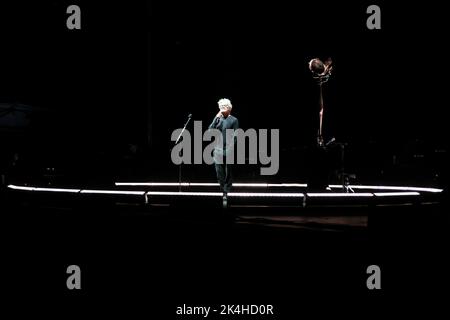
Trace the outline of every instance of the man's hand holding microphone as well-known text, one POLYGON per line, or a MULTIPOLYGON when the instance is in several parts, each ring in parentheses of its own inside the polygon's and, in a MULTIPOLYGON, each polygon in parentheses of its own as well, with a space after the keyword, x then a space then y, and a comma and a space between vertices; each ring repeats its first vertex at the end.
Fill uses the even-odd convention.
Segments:
POLYGON ((223 110, 221 110, 217 113, 216 118, 220 118, 223 117, 223 110))

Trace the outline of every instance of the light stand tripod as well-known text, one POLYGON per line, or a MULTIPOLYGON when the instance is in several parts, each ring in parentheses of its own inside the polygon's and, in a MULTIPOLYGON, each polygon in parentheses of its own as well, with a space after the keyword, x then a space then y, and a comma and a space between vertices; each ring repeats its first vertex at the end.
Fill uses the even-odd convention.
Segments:
POLYGON ((309 68, 313 75, 313 77, 317 82, 319 86, 319 125, 317 139, 317 146, 321 148, 325 148, 332 144, 340 146, 340 157, 341 163, 340 174, 338 174, 340 182, 341 182, 343 191, 347 193, 350 192, 354 192, 350 185, 350 179, 356 177, 353 175, 345 173, 345 151, 346 143, 335 143, 335 137, 325 144, 323 138, 323 116, 324 112, 323 95, 323 84, 327 82, 330 78, 333 67, 331 66, 332 62, 330 58, 323 62, 320 59, 316 58, 309 61, 309 68))
POLYGON ((340 175, 339 177, 341 181, 343 192, 348 193, 354 193, 354 191, 350 186, 350 180, 351 178, 355 179, 355 175, 346 173, 345 170, 345 148, 347 145, 347 143, 335 143, 340 147, 341 155, 340 153, 341 162, 340 175))
MULTIPOLYGON (((192 114, 190 114, 189 113, 188 118, 182 130, 176 140, 174 146, 176 146, 180 140, 184 132, 192 117, 192 114)), ((180 162, 178 170, 178 178, 179 192, 183 191, 182 190, 182 162, 180 162)), ((180 149, 180 156, 181 158, 181 153, 182 151, 180 149)))

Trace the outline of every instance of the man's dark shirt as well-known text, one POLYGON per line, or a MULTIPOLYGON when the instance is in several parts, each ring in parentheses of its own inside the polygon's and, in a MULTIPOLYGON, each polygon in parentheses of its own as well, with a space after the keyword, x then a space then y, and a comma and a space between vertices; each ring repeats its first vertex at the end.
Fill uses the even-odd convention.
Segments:
POLYGON ((217 151, 223 151, 224 149, 226 154, 226 150, 231 146, 227 144, 226 137, 226 130, 229 129, 237 130, 239 127, 239 122, 237 118, 231 115, 230 114, 227 118, 221 117, 216 117, 213 121, 209 127, 209 129, 216 129, 222 131, 223 146, 221 146, 217 145, 215 149, 217 151))

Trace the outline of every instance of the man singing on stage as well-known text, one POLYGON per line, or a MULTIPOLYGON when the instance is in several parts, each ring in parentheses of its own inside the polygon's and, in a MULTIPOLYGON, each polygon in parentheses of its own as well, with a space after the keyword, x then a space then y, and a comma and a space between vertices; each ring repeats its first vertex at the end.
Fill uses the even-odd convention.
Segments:
POLYGON ((216 129, 222 132, 222 144, 217 144, 214 150, 214 159, 217 178, 219 182, 221 190, 226 194, 230 191, 232 184, 232 173, 231 164, 227 164, 227 155, 233 156, 232 152, 234 148, 234 141, 235 143, 234 135, 227 137, 226 133, 227 129, 236 130, 239 128, 239 123, 237 118, 231 115, 232 107, 230 100, 225 98, 218 101, 218 105, 220 110, 209 127, 209 129, 216 129))

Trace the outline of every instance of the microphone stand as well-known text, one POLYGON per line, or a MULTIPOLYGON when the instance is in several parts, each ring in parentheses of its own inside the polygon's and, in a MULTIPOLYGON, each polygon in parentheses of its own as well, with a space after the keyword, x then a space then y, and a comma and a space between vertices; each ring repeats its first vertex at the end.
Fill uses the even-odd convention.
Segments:
MULTIPOLYGON (((182 130, 177 138, 175 143, 174 146, 176 146, 181 138, 184 132, 192 117, 192 114, 190 114, 189 113, 188 118, 182 130)), ((182 162, 180 162, 179 167, 178 178, 179 188, 179 192, 181 192, 182 184, 182 162)), ((180 157, 181 155, 181 149, 180 151, 180 157)))

